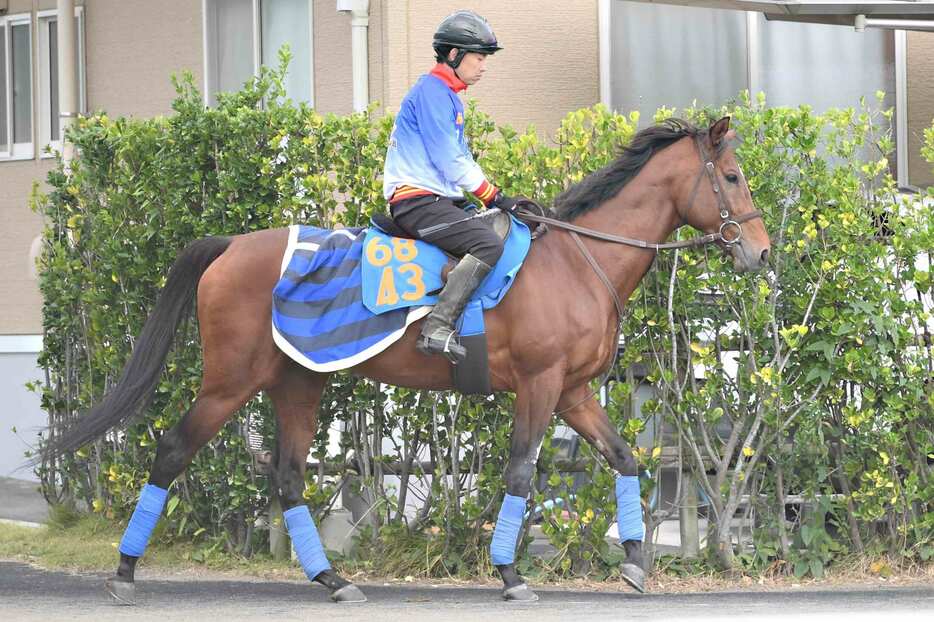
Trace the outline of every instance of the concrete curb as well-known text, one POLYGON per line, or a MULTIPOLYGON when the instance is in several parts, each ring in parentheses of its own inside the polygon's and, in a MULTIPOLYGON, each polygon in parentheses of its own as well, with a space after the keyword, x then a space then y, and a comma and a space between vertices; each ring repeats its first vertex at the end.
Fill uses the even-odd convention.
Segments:
POLYGON ((31 522, 6 519, 0 519, 0 525, 11 525, 30 528, 39 528, 45 526, 40 523, 31 522))

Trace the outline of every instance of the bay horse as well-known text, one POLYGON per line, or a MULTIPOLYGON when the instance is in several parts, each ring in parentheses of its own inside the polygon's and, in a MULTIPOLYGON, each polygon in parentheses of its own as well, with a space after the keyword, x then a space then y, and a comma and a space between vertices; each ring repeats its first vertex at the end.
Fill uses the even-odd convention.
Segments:
MULTIPOLYGON (((508 600, 538 599, 516 572, 513 558, 540 447, 553 414, 557 414, 604 456, 618 475, 616 491, 621 545, 627 553, 620 573, 633 588, 644 592, 642 512, 635 457, 596 399, 588 384, 614 362, 621 308, 650 267, 658 249, 687 245, 663 241, 685 223, 705 233, 698 243, 715 243, 731 255, 736 271, 756 270, 766 264, 771 244, 734 153, 728 116, 704 130, 674 119, 638 132, 616 161, 567 189, 558 199, 549 232, 534 242, 508 296, 485 315, 493 390, 515 392, 514 420, 505 482, 506 492, 490 548, 508 600)), ((274 404, 277 434, 272 483, 286 513, 286 525, 308 579, 326 586, 333 601, 365 601, 364 593, 330 568, 303 497, 307 456, 316 433, 317 412, 329 375, 304 368, 276 348, 271 331, 272 291, 280 277, 289 231, 281 228, 222 238, 214 237, 194 241, 178 257, 115 388, 101 402, 46 444, 47 457, 74 451, 137 414, 152 396, 179 323, 192 307, 196 293, 203 357, 203 380, 198 396, 180 422, 161 436, 150 475, 120 547, 120 559, 116 574, 107 580, 107 589, 120 603, 135 603, 134 568, 162 511, 167 489, 235 412, 262 390, 274 404)), ((451 390, 451 364, 442 356, 420 354, 414 346, 421 327, 416 322, 390 348, 347 371, 352 374, 412 389, 451 390)))

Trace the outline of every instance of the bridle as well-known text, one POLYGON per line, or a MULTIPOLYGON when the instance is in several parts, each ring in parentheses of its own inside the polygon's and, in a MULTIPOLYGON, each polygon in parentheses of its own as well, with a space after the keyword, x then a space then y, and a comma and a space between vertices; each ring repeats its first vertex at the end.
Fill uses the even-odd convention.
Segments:
MULTIPOLYGON (((609 292, 614 303, 617 314, 616 333, 614 339, 613 357, 600 383, 602 387, 611 374, 618 357, 618 345, 623 315, 623 305, 615 288, 592 254, 583 243, 578 234, 596 239, 655 251, 699 247, 714 243, 722 244, 728 249, 739 243, 743 234, 742 223, 762 217, 761 212, 754 210, 740 216, 735 216, 728 199, 723 193, 716 175, 716 163, 723 149, 716 150, 711 158, 701 140, 702 135, 698 134, 692 137, 703 164, 695 182, 681 224, 686 224, 687 215, 691 213, 702 179, 706 176, 709 180, 716 200, 721 222, 717 232, 695 237, 689 240, 657 243, 602 232, 545 216, 545 210, 535 202, 527 199, 520 199, 517 203, 517 217, 522 220, 539 223, 568 231, 582 254, 609 292), (729 238, 725 235, 732 228, 736 230, 736 236, 729 238)), ((573 409, 594 397, 596 390, 579 402, 554 413, 558 415, 573 409)))
MULTIPOLYGON (((694 142, 703 163, 703 169, 696 179, 686 211, 682 219, 682 225, 687 223, 687 215, 691 213, 701 180, 705 173, 710 182, 718 207, 721 223, 717 233, 712 235, 716 236, 714 241, 722 244, 728 249, 741 241, 743 232, 741 224, 756 218, 761 218, 761 212, 755 209, 736 218, 728 199, 722 191, 716 175, 715 163, 719 158, 722 148, 717 149, 713 158, 709 157, 706 149, 699 135, 694 137, 694 142), (725 237, 724 232, 731 227, 735 228, 737 234, 731 238, 725 237)), ((690 241, 703 239, 709 236, 703 236, 690 241)), ((710 243, 705 241, 697 245, 710 243)))
POLYGON ((728 249, 742 240, 742 223, 762 217, 761 212, 754 210, 740 216, 734 216, 729 201, 722 191, 716 176, 715 164, 720 154, 719 150, 710 158, 699 136, 695 136, 694 141, 703 164, 694 184, 688 206, 682 219, 682 224, 686 224, 686 216, 691 213, 702 179, 706 176, 711 183, 721 218, 721 223, 717 232, 695 237, 688 240, 657 243, 602 232, 545 216, 543 208, 533 201, 521 198, 517 203, 518 213, 519 219, 544 224, 595 239, 651 250, 666 250, 697 247, 715 243, 724 244, 728 249), (731 228, 735 228, 737 236, 730 238, 723 234, 731 228))

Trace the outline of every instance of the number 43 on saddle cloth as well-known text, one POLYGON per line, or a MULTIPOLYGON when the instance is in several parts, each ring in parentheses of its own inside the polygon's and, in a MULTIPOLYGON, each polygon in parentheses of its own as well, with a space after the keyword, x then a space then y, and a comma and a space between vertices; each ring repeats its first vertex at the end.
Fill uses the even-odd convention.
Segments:
MULTIPOLYGON (((331 230, 293 224, 283 261, 281 277, 273 291, 273 336, 280 349, 303 366, 316 371, 336 371, 354 366, 386 349, 403 335, 407 326, 428 314, 442 287, 442 271, 450 259, 442 250, 422 241, 393 237, 376 228, 331 230)), ((458 326, 461 336, 484 336, 483 311, 496 305, 507 293, 529 250, 531 238, 528 226, 513 218, 502 256, 469 302, 458 326)))

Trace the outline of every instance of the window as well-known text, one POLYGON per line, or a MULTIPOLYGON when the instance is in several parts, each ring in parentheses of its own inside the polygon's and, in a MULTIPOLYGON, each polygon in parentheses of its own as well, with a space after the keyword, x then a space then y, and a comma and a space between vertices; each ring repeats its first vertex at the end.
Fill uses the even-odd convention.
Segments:
MULTIPOLYGON (((42 147, 43 154, 47 154, 46 146, 53 151, 61 150, 61 139, 59 93, 58 40, 58 17, 56 11, 43 11, 38 13, 38 48, 39 89, 39 143, 42 147)), ((84 113, 86 109, 83 16, 83 7, 77 7, 75 13, 75 56, 77 60, 76 75, 78 86, 78 110, 64 112, 84 113)))
MULTIPOLYGON (((61 135, 58 84, 58 19, 56 11, 39 11, 37 15, 37 29, 33 32, 33 18, 29 15, 13 15, 0 18, 0 159, 29 159, 35 156, 34 133, 38 129, 38 143, 42 152, 47 147, 60 150, 61 135), (33 84, 33 38, 36 37, 37 85, 33 84), (39 101, 38 118, 34 118, 34 101, 39 101)), ((85 110, 85 79, 83 23, 83 8, 79 7, 75 10, 77 74, 79 97, 79 109, 71 112, 77 113, 85 110)))
POLYGON ((761 14, 730 10, 625 2, 614 2, 611 15, 611 105, 619 110, 640 110, 648 121, 659 105, 687 107, 692 104, 718 106, 737 96, 741 90, 764 91, 769 105, 797 105, 807 102, 820 112, 830 107, 858 106, 861 95, 873 104, 877 89, 894 94, 895 70, 892 31, 873 30, 862 33, 840 26, 767 21, 761 14))
MULTIPOLYGON (((870 106, 877 106, 875 94, 880 90, 887 94, 882 106, 887 108, 897 103, 895 95, 905 89, 897 86, 897 39, 891 30, 869 29, 862 33, 844 26, 767 20, 760 13, 636 2, 617 1, 610 4, 608 34, 610 43, 608 105, 625 112, 640 110, 643 124, 650 123, 657 107, 721 106, 737 96, 744 88, 753 93, 764 92, 769 106, 796 106, 809 103, 818 113, 832 107, 858 107, 862 96, 870 106)), ((897 155, 897 170, 904 170, 906 159, 897 155)), ((896 110, 896 119, 905 117, 896 110)), ((871 157, 869 146, 864 157, 871 157)))
POLYGON ((0 157, 11 158, 31 158, 33 154, 32 133, 32 70, 31 47, 31 19, 29 15, 14 15, 0 18, 0 127, 0 157))
POLYGON ((278 65, 278 50, 285 43, 289 44, 292 56, 285 82, 287 96, 296 101, 313 102, 311 25, 312 15, 311 0, 204 0, 206 98, 209 105, 216 105, 216 93, 224 91, 236 91, 264 65, 274 67, 278 65))

